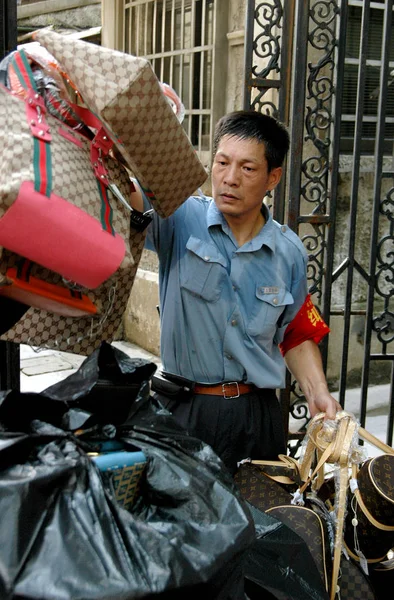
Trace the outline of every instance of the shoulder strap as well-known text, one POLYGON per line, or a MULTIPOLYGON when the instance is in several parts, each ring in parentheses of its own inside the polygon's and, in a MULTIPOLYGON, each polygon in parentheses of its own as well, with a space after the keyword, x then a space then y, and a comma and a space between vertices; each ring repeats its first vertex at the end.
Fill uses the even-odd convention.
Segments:
POLYGON ((359 437, 373 445, 378 448, 383 452, 387 454, 394 455, 394 449, 383 442, 365 429, 360 426, 358 430, 359 437))
POLYGON ((30 64, 25 52, 21 49, 13 54, 11 64, 20 82, 26 93, 26 116, 31 132, 33 141, 34 190, 50 197, 52 189, 52 168, 51 147, 50 143, 52 139, 49 126, 45 120, 46 110, 45 102, 38 92, 36 84, 30 64))
POLYGON ((308 426, 306 450, 301 466, 301 474, 305 483, 299 490, 300 495, 319 473, 323 474, 325 464, 337 464, 339 468, 339 487, 337 493, 337 501, 338 511, 336 515, 336 526, 332 574, 331 579, 330 600, 334 600, 338 592, 338 581, 343 541, 343 532, 348 484, 349 474, 349 460, 351 445, 357 430, 357 423, 354 417, 342 410, 336 417, 336 427, 333 431, 331 436, 327 434, 323 427, 324 423, 324 413, 316 415, 308 426), (316 466, 310 475, 309 472, 316 452, 319 458, 316 466))

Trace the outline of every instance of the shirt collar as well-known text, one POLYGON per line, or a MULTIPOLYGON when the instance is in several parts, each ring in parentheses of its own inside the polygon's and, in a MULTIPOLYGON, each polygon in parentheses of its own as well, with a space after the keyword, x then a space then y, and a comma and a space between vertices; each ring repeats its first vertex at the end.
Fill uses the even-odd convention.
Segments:
MULTIPOLYGON (((272 216, 268 208, 265 204, 262 204, 262 212, 265 219, 265 224, 256 237, 249 242, 250 247, 246 249, 254 251, 259 249, 264 245, 268 246, 273 251, 275 251, 275 246, 274 225, 272 216)), ((227 233, 229 232, 229 227, 223 215, 217 207, 213 199, 212 199, 207 212, 207 227, 218 225, 227 233)))

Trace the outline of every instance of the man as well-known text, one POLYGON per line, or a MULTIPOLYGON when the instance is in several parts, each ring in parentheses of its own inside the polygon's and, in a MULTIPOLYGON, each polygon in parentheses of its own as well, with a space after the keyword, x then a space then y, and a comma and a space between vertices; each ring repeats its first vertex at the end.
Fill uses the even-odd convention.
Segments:
POLYGON ((282 175, 282 165, 289 147, 288 133, 283 125, 271 117, 252 111, 238 111, 224 116, 216 125, 212 174, 213 199, 202 196, 191 197, 168 219, 163 220, 156 215, 149 229, 147 247, 156 251, 159 257, 161 336, 161 357, 166 378, 179 385, 180 392, 176 398, 168 394, 159 396, 177 421, 193 435, 210 445, 234 474, 239 461, 248 457, 256 459, 277 458, 277 454, 286 452, 281 413, 275 390, 285 386, 285 363, 298 382, 308 402, 311 417, 322 411, 332 420, 340 407, 328 390, 317 342, 329 331, 308 297, 306 276, 307 254, 298 236, 287 227, 275 222, 263 202, 266 193, 276 187, 282 175))

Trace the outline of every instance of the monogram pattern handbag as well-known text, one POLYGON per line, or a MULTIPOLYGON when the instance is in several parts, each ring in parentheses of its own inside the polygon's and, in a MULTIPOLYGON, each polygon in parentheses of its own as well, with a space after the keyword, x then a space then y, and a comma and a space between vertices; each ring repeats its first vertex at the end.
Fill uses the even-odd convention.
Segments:
MULTIPOLYGON (((386 523, 392 518, 391 499, 391 467, 393 450, 372 436, 358 425, 352 414, 341 411, 329 426, 324 421, 324 415, 317 415, 308 425, 301 458, 297 461, 291 460, 292 465, 290 469, 285 460, 274 461, 274 473, 267 477, 265 461, 242 461, 235 476, 240 491, 251 504, 277 518, 295 531, 307 544, 331 600, 363 598, 373 600, 377 598, 371 580, 361 567, 359 556, 348 551, 348 556, 341 552, 346 546, 346 528, 349 520, 355 522, 347 508, 350 494, 349 485, 353 468, 361 462, 362 454, 358 445, 359 436, 373 443, 388 453, 376 463, 374 470, 370 466, 374 459, 361 466, 359 474, 359 487, 370 490, 366 497, 372 494, 380 494, 375 506, 380 504, 381 497, 385 496, 386 503, 379 512, 385 514, 386 523), (368 487, 364 481, 369 466, 369 478, 374 471, 374 483, 368 487), (335 479, 327 474, 326 466, 335 471, 335 479), (383 471, 385 475, 385 485, 383 481, 383 471)), ((371 539, 366 533, 366 539, 371 539)))
POLYGON ((344 538, 347 549, 356 560, 365 559, 370 563, 378 563, 387 559, 387 554, 394 546, 394 451, 392 455, 388 453, 366 460, 358 470, 354 469, 353 477, 354 485, 350 494, 348 515, 346 520, 344 538))
POLYGON ((297 462, 289 457, 280 454, 278 461, 271 461, 245 460, 240 463, 234 479, 240 490, 242 495, 252 504, 265 512, 270 509, 284 504, 288 504, 291 499, 291 493, 295 492, 301 483, 299 472, 299 466, 297 462))
POLYGON ((313 560, 316 566, 326 590, 328 591, 331 569, 331 558, 328 532, 324 518, 312 509, 306 506, 296 506, 285 504, 268 509, 266 512, 276 518, 295 531, 305 542, 310 551, 313 560))
MULTIPOLYGON (((99 345, 102 340, 113 338, 120 324, 144 244, 145 233, 132 226, 129 210, 109 193, 108 188, 100 183, 92 165, 92 142, 49 115, 35 87, 29 62, 21 51, 15 54, 15 63, 25 90, 24 97, 14 95, 4 88, 0 87, 0 141, 2 148, 0 165, 0 299, 31 306, 15 324, 3 334, 1 340, 47 346, 86 355, 99 345)), ((108 180, 117 181, 118 188, 125 197, 129 197, 131 186, 129 175, 119 162, 106 153, 102 162, 108 180)))

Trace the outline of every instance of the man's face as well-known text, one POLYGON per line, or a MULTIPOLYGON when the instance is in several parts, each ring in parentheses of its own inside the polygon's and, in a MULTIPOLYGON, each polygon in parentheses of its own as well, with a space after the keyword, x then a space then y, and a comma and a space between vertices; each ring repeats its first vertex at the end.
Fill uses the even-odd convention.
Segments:
POLYGON ((282 171, 280 167, 272 169, 269 173, 265 153, 265 145, 253 139, 242 139, 232 136, 224 136, 220 141, 214 159, 212 169, 212 187, 214 200, 219 210, 227 217, 246 221, 255 219, 261 209, 262 201, 268 190, 274 189, 280 179, 282 171))

